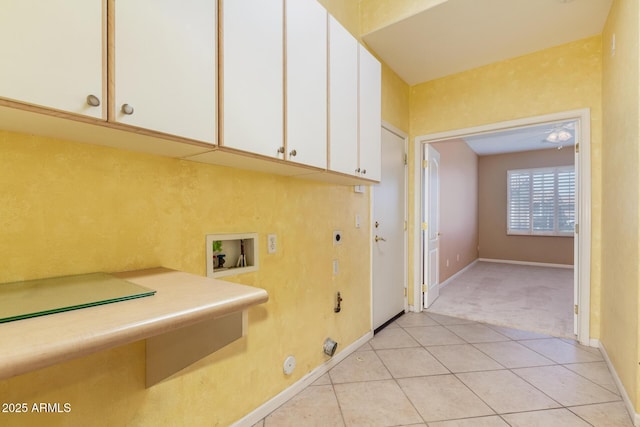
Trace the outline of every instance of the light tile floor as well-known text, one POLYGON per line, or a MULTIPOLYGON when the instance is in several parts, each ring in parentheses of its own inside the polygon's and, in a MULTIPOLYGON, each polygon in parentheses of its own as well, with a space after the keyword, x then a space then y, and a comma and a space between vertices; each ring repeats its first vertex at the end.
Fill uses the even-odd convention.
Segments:
POLYGON ((389 326, 315 382, 256 425, 260 427, 313 426, 396 426, 463 427, 593 426, 598 427, 632 427, 632 423, 611 375, 598 350, 582 346, 570 340, 427 313, 407 313, 389 326))

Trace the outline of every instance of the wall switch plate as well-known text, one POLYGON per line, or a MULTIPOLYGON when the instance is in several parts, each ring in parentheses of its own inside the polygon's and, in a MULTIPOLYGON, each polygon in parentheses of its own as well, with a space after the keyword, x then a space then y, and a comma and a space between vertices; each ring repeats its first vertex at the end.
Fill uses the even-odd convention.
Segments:
POLYGON ((361 226, 361 219, 359 214, 356 214, 355 219, 355 226, 356 228, 360 228, 361 226))
POLYGON ((276 253, 277 249, 277 236, 274 234, 270 234, 267 239, 268 249, 268 253, 271 254, 276 253))

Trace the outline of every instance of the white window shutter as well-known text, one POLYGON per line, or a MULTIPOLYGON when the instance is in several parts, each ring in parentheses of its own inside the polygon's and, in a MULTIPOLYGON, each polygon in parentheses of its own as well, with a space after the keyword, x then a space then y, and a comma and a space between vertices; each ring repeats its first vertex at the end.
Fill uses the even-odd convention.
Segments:
POLYGON ((507 183, 508 188, 507 234, 536 235, 569 235, 573 233, 575 212, 575 173, 573 165, 564 167, 515 170, 508 171, 507 183))

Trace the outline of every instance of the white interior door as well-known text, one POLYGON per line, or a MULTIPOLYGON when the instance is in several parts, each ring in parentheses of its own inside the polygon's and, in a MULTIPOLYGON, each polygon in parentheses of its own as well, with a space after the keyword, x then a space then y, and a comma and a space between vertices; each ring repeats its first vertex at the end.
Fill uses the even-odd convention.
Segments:
POLYGON ((426 168, 423 168, 425 193, 423 198, 425 205, 423 208, 423 252, 424 256, 423 263, 423 283, 427 285, 424 297, 424 307, 427 308, 439 297, 439 215, 440 193, 439 173, 440 155, 438 151, 429 144, 424 151, 426 168))
POLYGON ((405 188, 404 139, 384 128, 382 128, 382 175, 381 182, 373 187, 373 221, 372 230, 374 238, 373 247, 373 288, 372 292, 373 304, 373 328, 375 329, 405 310, 405 233, 404 229, 405 213, 405 188))
MULTIPOLYGON (((579 213, 580 199, 579 201, 580 190, 579 186, 580 180, 580 157, 577 149, 575 150, 574 159, 574 225, 574 255, 573 276, 574 304, 573 331, 576 336, 579 337, 579 318, 578 311, 574 308, 579 308, 580 294, 580 285, 579 281, 580 267, 579 263, 580 259, 579 253, 580 249, 580 239, 578 234, 579 230, 579 213)), ((576 142, 580 142, 580 126, 576 126, 576 142)))

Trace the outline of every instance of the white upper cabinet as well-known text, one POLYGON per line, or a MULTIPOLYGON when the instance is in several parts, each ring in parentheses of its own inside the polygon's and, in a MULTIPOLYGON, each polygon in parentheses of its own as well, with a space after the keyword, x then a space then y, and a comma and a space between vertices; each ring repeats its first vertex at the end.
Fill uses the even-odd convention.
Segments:
POLYGON ((2 61, 0 68, 0 97, 12 100, 98 118, 106 118, 105 86, 106 30, 106 11, 101 0, 2 0, 0 7, 0 57, 2 61))
POLYGON ((334 17, 329 17, 329 157, 329 170, 352 175, 357 174, 358 164, 358 42, 334 17))
POLYGON ((217 130, 216 103, 216 60, 217 36, 216 17, 217 9, 216 2, 211 0, 115 0, 115 77, 114 120, 121 123, 214 144, 217 130))
POLYGON ((284 28, 282 0, 227 0, 222 2, 222 94, 222 123, 223 146, 272 157, 282 157, 284 150, 284 95, 283 32, 284 28))
POLYGON ((327 165, 327 60, 327 26, 328 12, 315 0, 288 0, 286 6, 286 159, 299 163, 325 169, 327 165))
POLYGON ((380 182, 381 175, 381 66, 378 60, 360 44, 359 49, 359 166, 362 177, 380 182))

